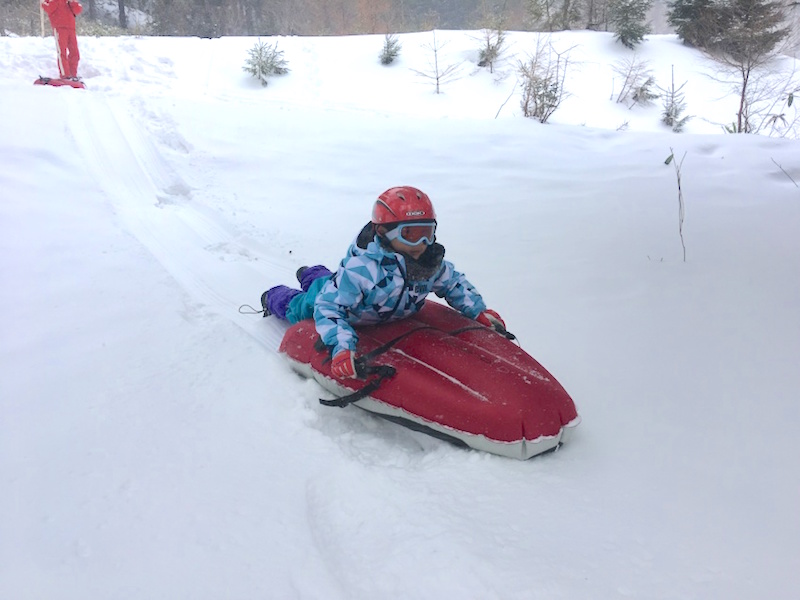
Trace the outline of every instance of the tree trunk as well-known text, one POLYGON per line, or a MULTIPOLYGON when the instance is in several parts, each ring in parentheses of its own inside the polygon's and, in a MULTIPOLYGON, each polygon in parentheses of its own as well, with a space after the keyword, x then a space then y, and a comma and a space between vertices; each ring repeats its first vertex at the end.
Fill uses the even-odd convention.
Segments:
POLYGON ((120 28, 125 29, 128 27, 127 22, 127 18, 125 10, 125 0, 118 0, 119 14, 119 24, 120 28))
POLYGON ((745 112, 747 105, 747 97, 749 74, 749 70, 742 70, 742 85, 741 89, 739 110, 737 116, 737 133, 746 133, 747 125, 745 117, 745 112))

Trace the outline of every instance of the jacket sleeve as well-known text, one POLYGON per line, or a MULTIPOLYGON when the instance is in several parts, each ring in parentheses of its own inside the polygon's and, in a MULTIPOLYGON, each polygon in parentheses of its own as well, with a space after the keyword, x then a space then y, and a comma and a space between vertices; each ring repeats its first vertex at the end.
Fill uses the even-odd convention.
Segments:
POLYGON ((82 5, 76 0, 68 0, 69 7, 72 11, 74 16, 79 16, 82 12, 82 5))
POLYGON ((486 310, 486 306, 481 296, 472 284, 468 281, 464 275, 454 269, 453 264, 448 261, 443 261, 442 271, 434 283, 433 290, 436 295, 446 300, 448 304, 469 318, 474 319, 481 313, 486 310))
POLYGON ((52 15, 52 14, 56 9, 55 3, 50 1, 51 0, 44 0, 41 4, 42 7, 45 12, 48 16, 52 15))
POLYGON ((332 356, 343 350, 350 350, 355 351, 358 337, 348 320, 351 314, 351 310, 361 302, 364 296, 363 286, 366 280, 353 271, 353 262, 359 262, 358 257, 348 257, 342 261, 338 271, 323 287, 316 299, 314 309, 314 318, 316 328, 326 346, 332 347, 332 356))

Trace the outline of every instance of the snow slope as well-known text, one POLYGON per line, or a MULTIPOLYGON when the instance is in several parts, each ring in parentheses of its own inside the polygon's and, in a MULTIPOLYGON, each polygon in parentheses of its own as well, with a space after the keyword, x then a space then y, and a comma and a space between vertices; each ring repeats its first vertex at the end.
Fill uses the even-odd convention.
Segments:
MULTIPOLYGON (((55 68, 51 40, 0 37, 0 189, 0 370, 0 599, 169 598, 298 598, 699 599, 792 598, 800 583, 800 457, 797 359, 800 353, 800 149, 797 141, 720 134, 735 102, 702 73, 709 65, 670 36, 651 36, 641 50, 663 74, 672 65, 689 80, 689 134, 673 135, 658 124, 658 107, 629 109, 611 101, 613 63, 628 54, 605 34, 571 32, 558 37, 582 65, 569 80, 572 95, 547 127, 520 117, 511 59, 493 76, 473 66, 477 32, 439 32, 463 74, 439 95, 410 69, 425 69, 427 34, 405 34, 400 64, 383 69, 376 60, 382 37, 279 39, 292 72, 262 88, 240 70, 253 39, 81 38, 86 92, 29 85, 55 68), (321 262, 334 267, 368 215, 374 195, 397 183, 419 186, 433 196, 448 257, 468 275, 522 343, 572 394, 584 419, 570 444, 553 454, 524 463, 455 448, 357 411, 321 407, 319 387, 294 375, 275 352, 284 327, 237 310, 275 283, 290 283, 297 266, 321 262), (682 161, 686 262, 679 234, 676 172, 663 162, 672 151, 682 161)), ((529 34, 513 34, 516 52, 531 46, 529 34)))

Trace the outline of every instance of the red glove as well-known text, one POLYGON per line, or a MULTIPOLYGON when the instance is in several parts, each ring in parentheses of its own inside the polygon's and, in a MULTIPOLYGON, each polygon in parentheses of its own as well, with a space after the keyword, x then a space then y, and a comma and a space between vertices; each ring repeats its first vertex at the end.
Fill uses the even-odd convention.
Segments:
POLYGON ((488 309, 481 313, 476 317, 476 321, 485 326, 495 329, 497 329, 498 324, 505 331, 505 324, 499 314, 493 310, 488 309))
POLYGON ((335 377, 340 379, 351 378, 357 378, 355 366, 355 353, 350 350, 342 350, 334 356, 331 362, 331 374, 335 377))

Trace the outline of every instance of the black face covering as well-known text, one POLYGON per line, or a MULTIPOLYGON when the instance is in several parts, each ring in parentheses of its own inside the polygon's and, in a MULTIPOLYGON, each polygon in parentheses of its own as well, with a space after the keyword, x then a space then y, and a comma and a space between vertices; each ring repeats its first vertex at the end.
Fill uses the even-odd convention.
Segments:
POLYGON ((420 281, 428 279, 436 275, 441 268, 445 252, 444 247, 438 243, 434 243, 426 248, 425 252, 417 260, 404 253, 403 254, 405 259, 408 279, 412 281, 420 281))

